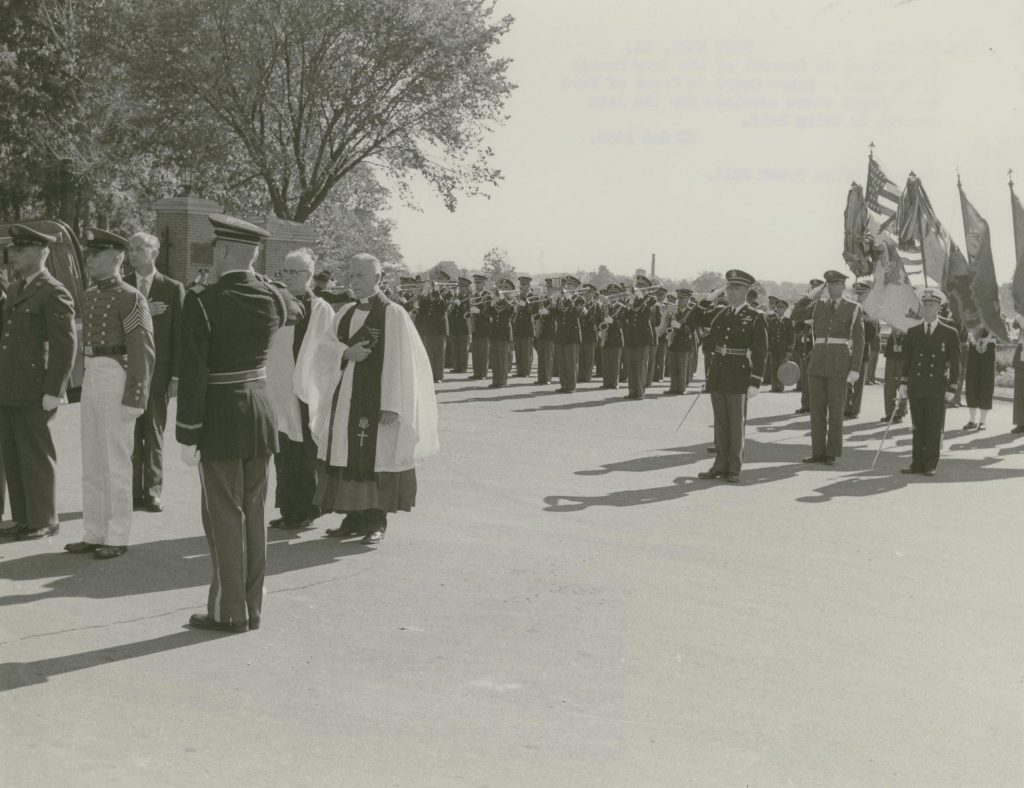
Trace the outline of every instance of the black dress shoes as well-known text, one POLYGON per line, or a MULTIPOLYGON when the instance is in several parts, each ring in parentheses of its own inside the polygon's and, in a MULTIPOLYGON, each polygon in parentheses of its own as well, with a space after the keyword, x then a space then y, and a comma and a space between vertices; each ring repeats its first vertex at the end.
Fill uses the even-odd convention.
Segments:
POLYGON ((828 466, 834 466, 837 462, 837 458, 830 456, 825 455, 822 459, 823 463, 828 466))
MULTIPOLYGON (((243 633, 249 630, 249 624, 245 622, 237 624, 231 624, 218 622, 213 619, 207 614, 197 614, 192 615, 189 620, 189 625, 194 628, 209 631, 219 631, 235 633, 243 633)), ((259 622, 257 618, 257 629, 259 626, 259 622)))
POLYGON ((163 511, 162 503, 158 497, 149 497, 145 498, 137 498, 133 500, 133 511, 144 511, 154 513, 159 513, 163 511))
POLYGON ((740 480, 739 475, 734 473, 729 473, 724 476, 724 480, 729 483, 738 483, 740 480))
POLYGON ((64 545, 64 550, 70 553, 77 554, 94 552, 104 545, 81 541, 64 545))
POLYGON ((817 455, 808 457, 802 459, 801 462, 806 464, 823 463, 825 459, 824 456, 817 455))
POLYGON ((932 477, 936 475, 936 469, 930 469, 922 472, 924 476, 932 477))
POLYGON ((710 471, 699 472, 697 476, 698 479, 706 480, 710 480, 720 478, 724 475, 722 472, 715 470, 708 470, 710 471))
POLYGON ((901 469, 901 474, 918 474, 922 472, 916 467, 912 465, 901 469))

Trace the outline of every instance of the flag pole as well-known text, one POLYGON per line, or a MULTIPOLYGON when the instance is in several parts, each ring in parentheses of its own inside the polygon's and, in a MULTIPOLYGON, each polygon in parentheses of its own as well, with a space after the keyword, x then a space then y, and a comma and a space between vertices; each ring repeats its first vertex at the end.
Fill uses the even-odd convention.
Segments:
POLYGON ((920 182, 915 173, 911 170, 910 177, 915 182, 915 198, 918 209, 918 214, 922 265, 922 274, 925 288, 929 287, 925 255, 925 229, 923 213, 920 209, 920 182))

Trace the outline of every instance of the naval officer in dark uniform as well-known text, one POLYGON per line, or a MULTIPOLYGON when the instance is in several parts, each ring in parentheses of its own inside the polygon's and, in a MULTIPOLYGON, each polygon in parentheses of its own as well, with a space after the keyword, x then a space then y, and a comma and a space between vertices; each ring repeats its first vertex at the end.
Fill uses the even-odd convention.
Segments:
POLYGON ((257 275, 252 268, 267 230, 232 217, 216 214, 209 216, 215 235, 213 254, 218 281, 204 288, 189 288, 184 301, 176 436, 187 464, 199 464, 202 489, 202 520, 214 564, 206 614, 194 614, 189 621, 196 628, 238 632, 259 628, 266 563, 266 535, 264 515, 269 459, 278 449, 277 426, 266 388, 266 363, 272 335, 288 321, 289 309, 285 291, 257 275))
POLYGON ((59 529, 56 507, 56 452, 49 425, 62 401, 74 362, 76 345, 75 312, 71 294, 45 269, 50 246, 57 238, 21 225, 12 225, 9 230, 12 245, 7 253, 15 279, 9 286, 3 308, 0 341, 0 447, 11 506, 12 524, 0 529, 0 536, 26 540, 55 534, 59 529))
POLYGON ((945 295, 938 288, 926 288, 921 297, 923 322, 910 328, 903 343, 903 363, 899 399, 908 399, 913 428, 911 465, 902 469, 901 473, 934 476, 939 457, 947 402, 952 402, 956 392, 960 373, 960 344, 958 332, 938 318, 939 309, 946 301, 945 295))
POLYGON ((713 406, 716 458, 711 470, 697 474, 700 479, 724 478, 728 482, 738 482, 742 461, 747 400, 758 394, 764 378, 768 348, 768 334, 764 314, 747 302, 747 294, 756 281, 753 276, 740 270, 731 270, 726 273, 726 304, 717 307, 709 294, 686 316, 685 325, 691 328, 706 328, 712 340, 714 360, 710 368, 707 382, 713 406))

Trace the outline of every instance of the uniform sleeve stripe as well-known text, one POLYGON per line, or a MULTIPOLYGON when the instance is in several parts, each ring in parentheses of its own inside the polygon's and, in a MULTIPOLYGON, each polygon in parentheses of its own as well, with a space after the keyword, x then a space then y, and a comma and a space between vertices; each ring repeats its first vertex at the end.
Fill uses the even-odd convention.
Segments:
POLYGON ((176 427, 184 429, 199 429, 203 427, 203 423, 191 424, 187 424, 180 421, 176 421, 176 427))
POLYGON ((123 321, 123 327, 125 334, 130 333, 140 327, 152 332, 152 321, 147 308, 142 307, 140 301, 137 300, 131 312, 123 321))

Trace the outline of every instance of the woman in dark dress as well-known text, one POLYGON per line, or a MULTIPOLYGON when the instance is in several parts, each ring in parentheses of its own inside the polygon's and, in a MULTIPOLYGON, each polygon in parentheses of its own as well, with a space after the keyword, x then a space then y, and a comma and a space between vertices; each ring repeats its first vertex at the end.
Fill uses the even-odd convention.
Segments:
POLYGON ((968 343, 968 349, 965 380, 966 397, 970 421, 965 425, 964 430, 984 430, 988 413, 992 409, 995 375, 995 360, 996 338, 990 335, 986 328, 982 328, 976 333, 972 333, 968 343))

